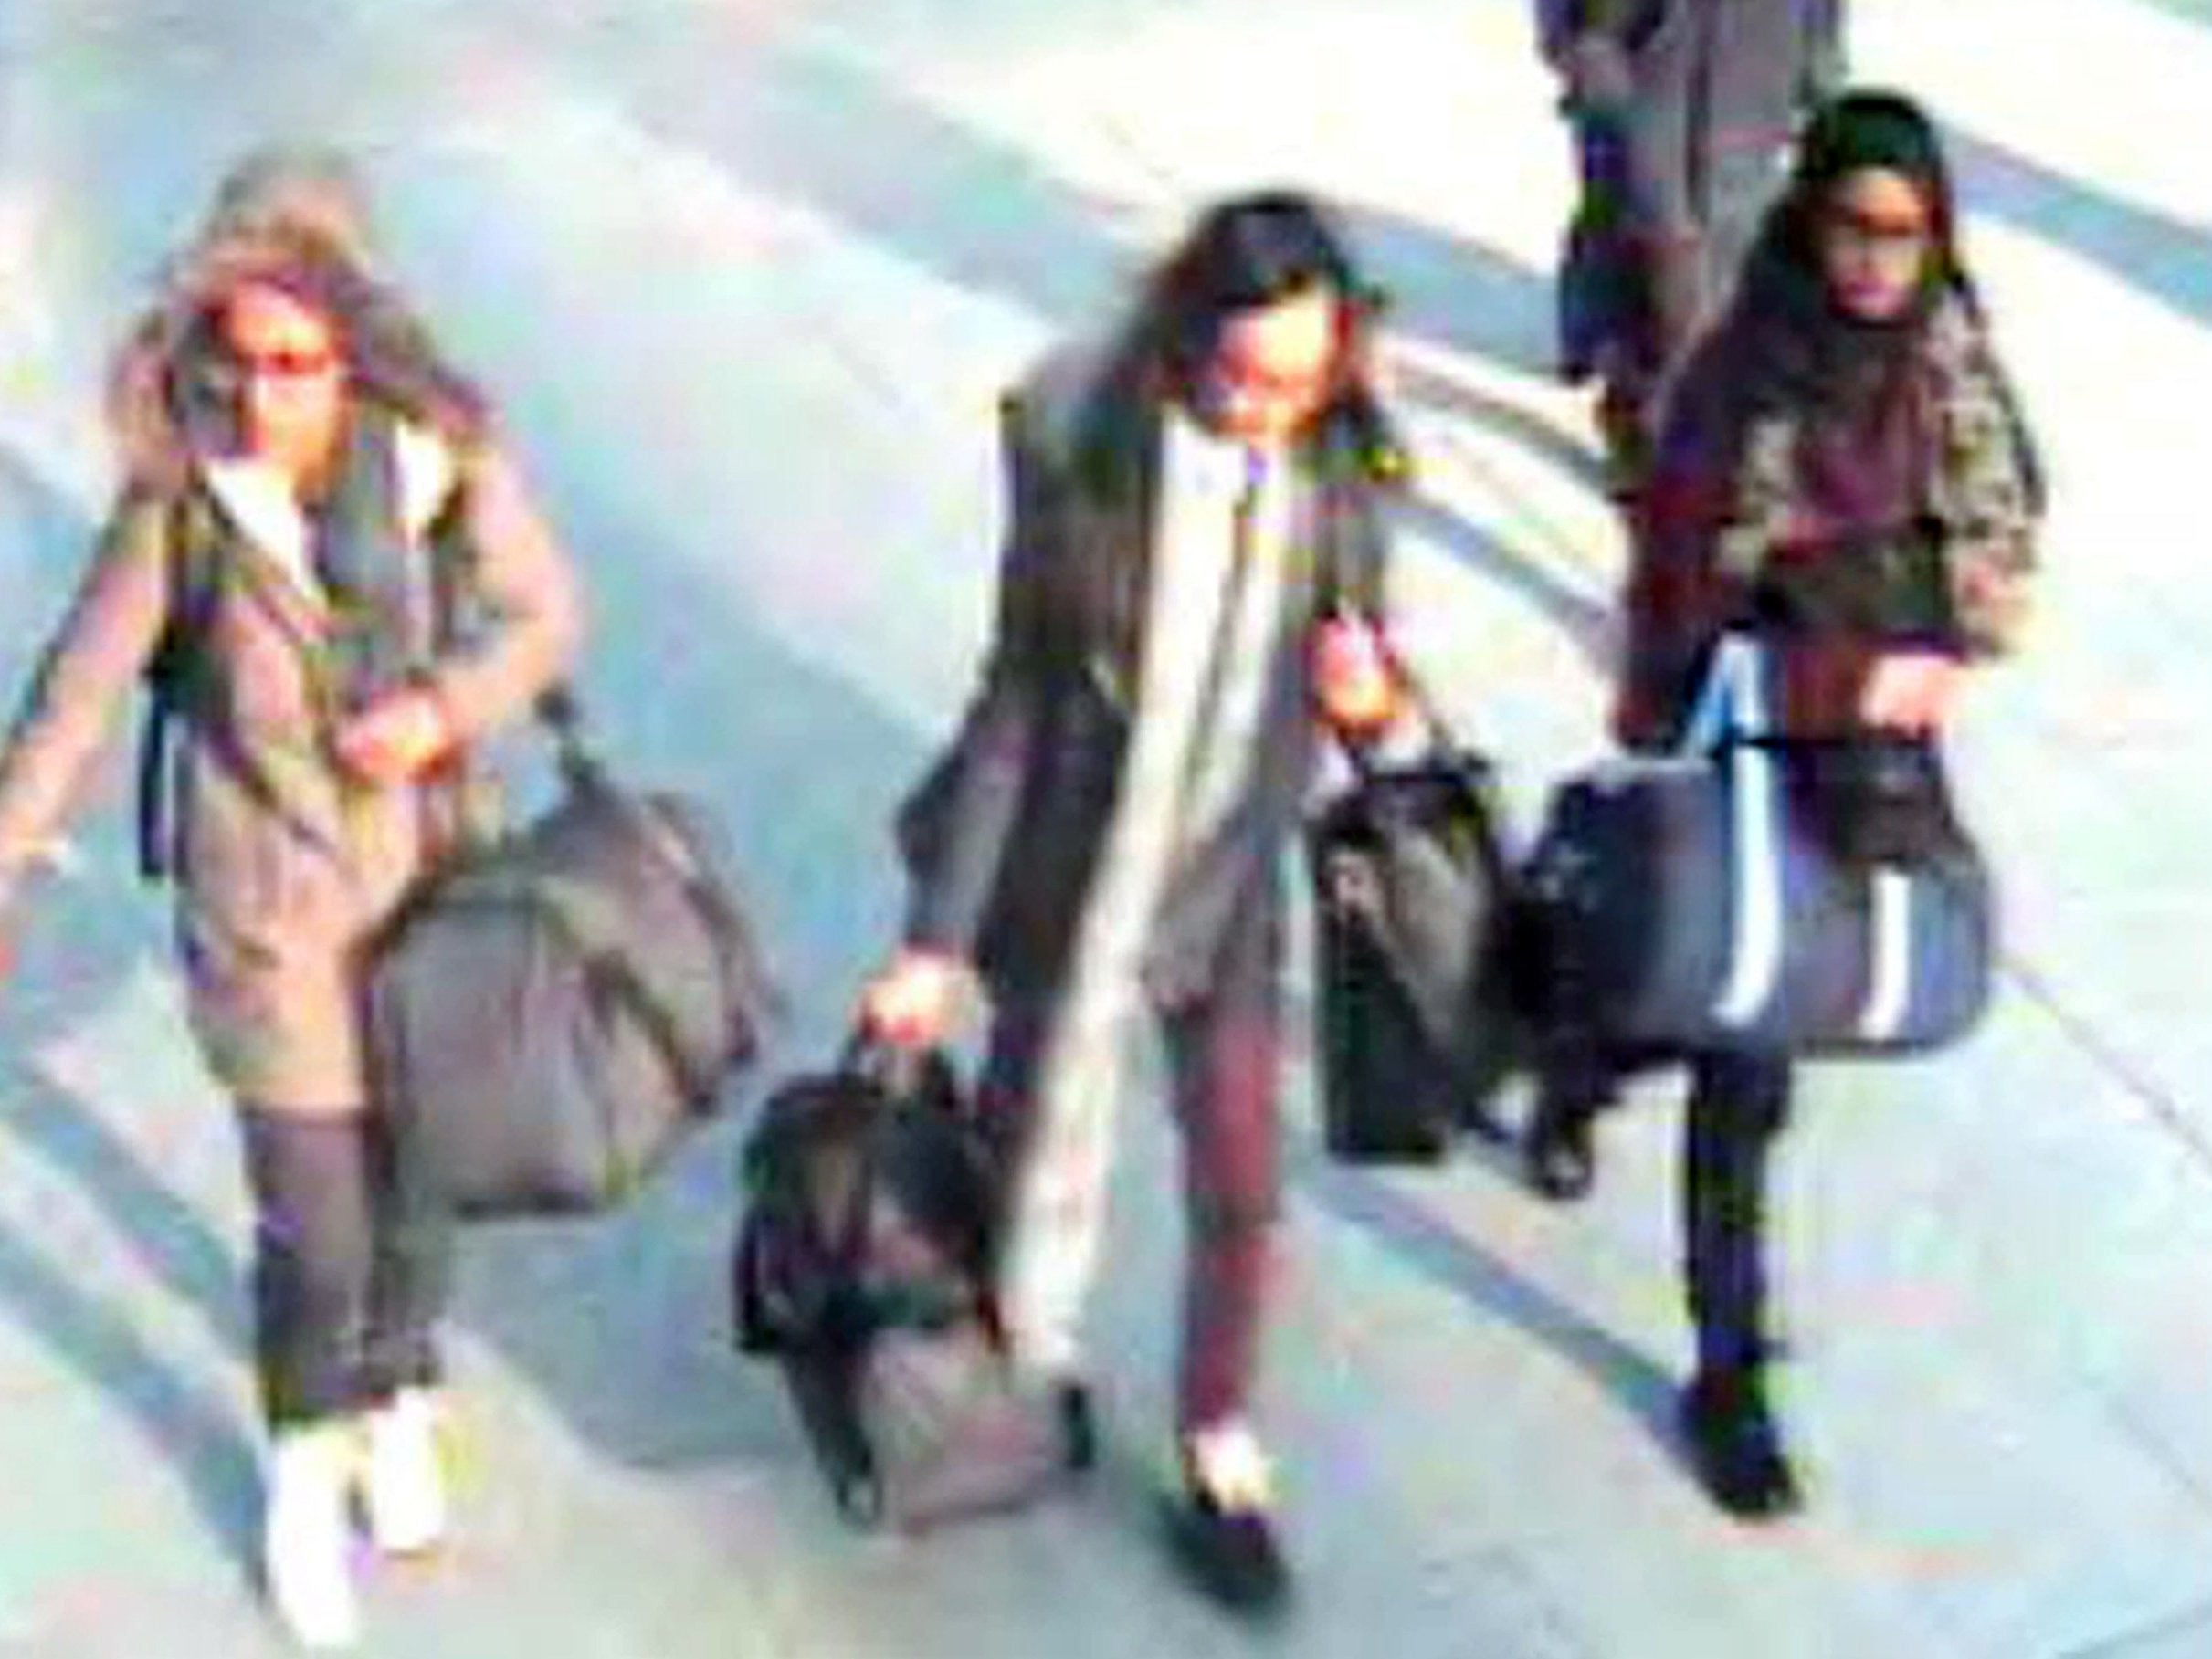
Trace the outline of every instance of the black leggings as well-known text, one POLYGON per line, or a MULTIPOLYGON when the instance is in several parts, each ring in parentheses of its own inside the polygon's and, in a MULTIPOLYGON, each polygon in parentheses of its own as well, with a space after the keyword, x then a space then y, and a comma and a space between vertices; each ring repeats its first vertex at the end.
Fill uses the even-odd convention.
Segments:
POLYGON ((1686 1115, 1681 1202, 1684 1278, 1701 1370, 1741 1370, 1758 1364, 1770 1344, 1766 1328, 1765 1200, 1771 1149, 1786 1118, 1792 1081, 1791 1064, 1785 1056, 1730 1052, 1700 1055, 1691 1061, 1691 1088, 1686 1115))
POLYGON ((1757 1363, 1768 1349, 1765 1253, 1766 1192, 1772 1148, 1788 1116, 1793 1066, 1785 1055, 1741 1051, 1679 1052, 1606 1050, 1562 1021, 1548 1033, 1542 1058, 1546 1116, 1557 1122, 1594 1118, 1613 1099, 1622 1076, 1662 1064, 1688 1063, 1691 1083, 1685 1118, 1680 1199, 1682 1274, 1701 1370, 1737 1370, 1757 1363))
POLYGON ((248 1175, 257 1214, 252 1278, 258 1366, 265 1412, 274 1427, 350 1412, 385 1398, 400 1387, 436 1381, 438 1369, 433 1332, 447 1295, 449 1227, 420 1181, 410 1179, 382 1118, 360 1112, 311 1117, 245 1106, 240 1109, 248 1175))

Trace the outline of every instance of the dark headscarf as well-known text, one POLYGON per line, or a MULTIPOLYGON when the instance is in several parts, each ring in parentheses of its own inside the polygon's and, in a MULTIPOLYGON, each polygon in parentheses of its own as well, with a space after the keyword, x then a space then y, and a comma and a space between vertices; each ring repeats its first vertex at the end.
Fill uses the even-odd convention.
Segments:
POLYGON ((1818 110, 1801 139, 1791 183, 1769 213, 1746 266, 1738 304, 1754 339, 1763 384, 1754 398, 1823 409, 1853 425, 1871 417, 1901 390, 1901 380, 1930 317, 1946 295, 1956 295, 1978 313, 1957 249, 1954 195, 1933 124, 1916 104, 1898 93, 1865 89, 1842 95, 1818 110), (1895 172, 1912 183, 1925 205, 1931 228, 1919 293, 1898 317, 1874 320, 1850 316, 1835 304, 1821 266, 1822 223, 1839 184, 1868 168, 1895 172))
MULTIPOLYGON (((2014 634, 2044 488, 2032 441, 1958 254, 1954 194, 1929 121, 1912 102, 1892 93, 1859 91, 1826 105, 1804 134, 1791 184, 1768 215, 1727 318, 1700 346, 1672 391, 1658 467, 1639 509, 1638 629, 1648 636, 1676 626, 1698 636, 1716 620, 1698 608, 1734 584, 1764 582, 1780 549, 1807 569, 1856 548, 1889 546, 1920 596, 1909 606, 1880 605, 1884 615, 1950 614, 1942 628, 1978 650, 1998 650, 2014 634), (1822 224, 1839 182, 1870 167, 1896 172, 1919 186, 1931 229, 1918 292, 1898 316, 1875 322, 1849 315, 1833 301, 1821 265, 1822 224), (1704 599, 1654 598, 1655 588, 1688 570, 1724 578, 1704 599), (1942 567, 1920 581, 1927 553, 1942 567)), ((1688 659, 1678 655, 1658 677, 1648 700, 1662 708, 1672 692, 1655 688, 1688 659)))

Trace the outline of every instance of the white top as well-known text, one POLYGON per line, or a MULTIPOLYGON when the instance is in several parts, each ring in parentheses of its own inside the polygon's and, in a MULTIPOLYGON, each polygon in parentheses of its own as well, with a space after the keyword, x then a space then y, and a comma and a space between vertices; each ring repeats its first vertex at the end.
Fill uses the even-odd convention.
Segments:
POLYGON ((1067 984, 1038 1071, 1032 1147, 1014 1194, 1012 1238, 1001 1264, 1001 1304, 1017 1361, 1048 1376, 1074 1369, 1081 1307, 1102 1236, 1114 1118, 1131 1016, 1138 1010, 1141 961, 1178 857, 1211 832, 1248 776, 1268 690, 1293 499, 1288 464, 1264 464, 1240 443, 1217 437, 1173 410, 1164 424, 1158 508, 1133 721, 1113 814, 1080 921, 1067 984), (1248 497, 1248 522, 1238 581, 1238 519, 1248 497))
MULTIPOLYGON (((250 457, 212 458, 202 464, 202 473, 211 495, 248 543, 270 560, 319 613, 328 608, 328 599, 311 556, 306 516, 289 481, 274 465, 250 457)), ((458 467, 450 448, 435 432, 403 421, 395 427, 395 458, 402 530, 410 540, 419 539, 434 521, 458 480, 458 467)))

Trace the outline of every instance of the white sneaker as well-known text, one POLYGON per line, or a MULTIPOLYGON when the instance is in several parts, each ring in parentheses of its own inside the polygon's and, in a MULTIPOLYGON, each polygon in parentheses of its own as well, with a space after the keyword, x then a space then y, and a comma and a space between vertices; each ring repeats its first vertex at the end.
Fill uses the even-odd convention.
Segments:
POLYGON ((299 1645, 310 1651, 329 1652, 352 1648, 359 1640, 359 1612, 347 1559, 350 1541, 348 1495, 353 1458, 351 1424, 334 1422, 279 1431, 274 1438, 268 1470, 263 1526, 264 1588, 279 1620, 299 1645))
POLYGON ((448 1513, 436 1394, 428 1388, 412 1387, 400 1390, 390 1402, 366 1413, 366 1457, 362 1487, 371 1537, 379 1550, 389 1555, 416 1554, 435 1548, 447 1531, 448 1513))

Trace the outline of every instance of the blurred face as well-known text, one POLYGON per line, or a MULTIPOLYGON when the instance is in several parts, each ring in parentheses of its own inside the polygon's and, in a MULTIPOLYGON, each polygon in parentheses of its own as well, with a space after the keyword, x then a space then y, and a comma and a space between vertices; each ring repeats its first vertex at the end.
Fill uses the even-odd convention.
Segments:
POLYGON ((222 316, 221 337, 237 388, 241 443, 247 454, 279 466, 297 484, 314 478, 334 454, 344 415, 346 373, 334 328, 324 315, 273 285, 248 283, 233 293, 222 316))
POLYGON ((1280 446, 1298 436, 1327 404, 1334 389, 1340 348, 1341 301, 1332 289, 1321 287, 1232 315, 1224 325, 1199 394, 1202 416, 1219 433, 1259 446, 1280 446))
POLYGON ((1933 215, 1921 189, 1905 174, 1885 168, 1866 168, 1844 175, 1831 190, 1822 216, 1820 235, 1822 273, 1833 303, 1848 317, 1876 323, 1893 320, 1909 310, 1924 278, 1933 249, 1933 215))

